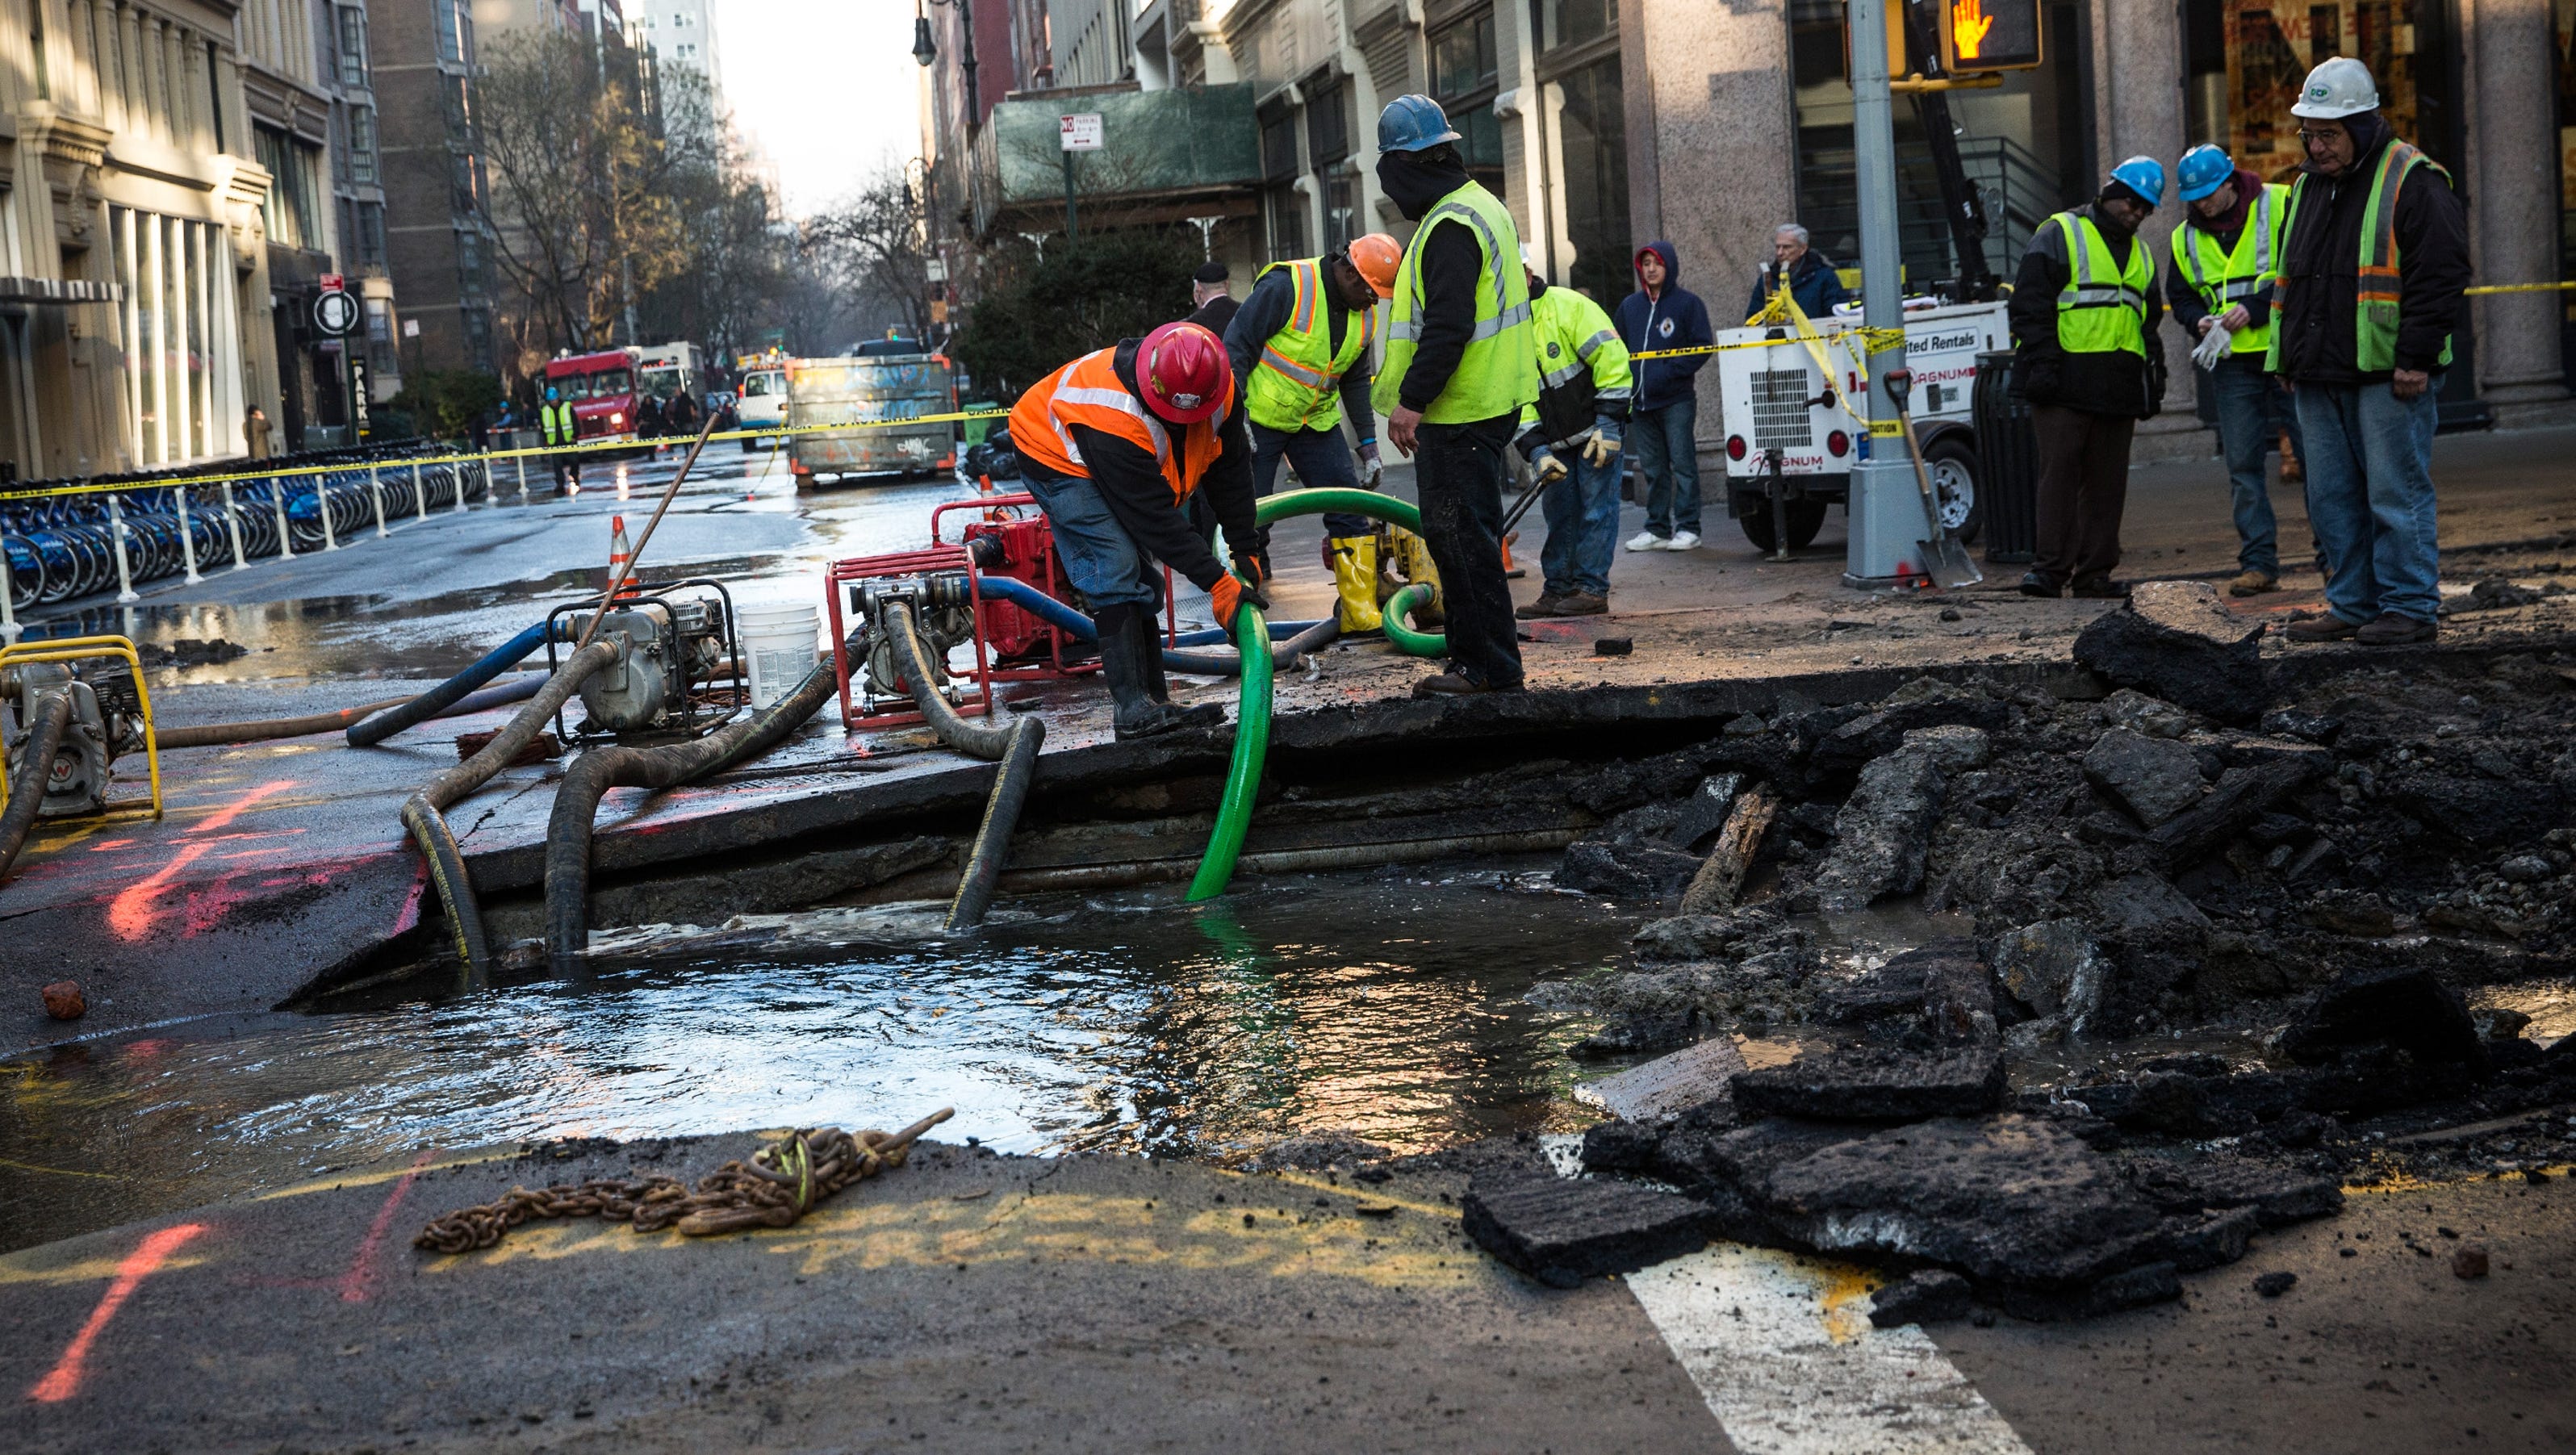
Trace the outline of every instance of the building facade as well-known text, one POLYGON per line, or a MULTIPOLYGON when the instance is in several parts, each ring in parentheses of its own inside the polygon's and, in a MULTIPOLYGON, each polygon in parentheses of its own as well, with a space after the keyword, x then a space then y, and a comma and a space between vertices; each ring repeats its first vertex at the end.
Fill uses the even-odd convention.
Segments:
POLYGON ((419 369, 498 372, 494 319, 495 280, 487 179, 474 128, 473 79, 476 36, 483 22, 512 20, 525 10, 531 23, 560 22, 563 8, 548 0, 470 3, 466 0, 377 5, 370 14, 367 38, 376 120, 385 256, 389 274, 400 286, 406 316, 418 331, 400 342, 405 362, 419 369))
POLYGON ((678 67, 696 72, 712 86, 719 86, 721 77, 717 38, 709 0, 640 0, 629 20, 636 42, 651 47, 660 68, 678 67))
MULTIPOLYGON (((1261 161, 1256 208, 1218 233, 1218 249, 1249 263, 1315 254, 1366 230, 1410 231, 1375 184, 1374 117, 1395 95, 1429 93, 1448 109, 1472 171, 1505 200, 1548 277, 1611 304, 1633 288, 1630 258, 1643 241, 1668 238, 1721 324, 1749 291, 1779 223, 1799 220, 1838 264, 1858 265, 1844 5, 1837 0, 1157 0, 1129 8, 1109 0, 1044 0, 1045 76, 1057 86, 1252 87, 1261 161)), ((2111 162, 2142 152, 2171 165, 2189 145, 2215 141, 2266 177, 2286 177, 2299 162, 2289 107, 2308 68, 2338 53, 2370 63, 2396 129, 2450 168, 2468 205, 2478 281, 2553 284, 2576 269, 2576 0, 2342 0, 2292 7, 2266 0, 2050 0, 2043 10, 2044 63, 1947 99, 1963 165, 1991 220, 1984 263, 2008 279, 2032 231, 2055 211, 2091 196, 2111 162)), ((2565 336, 2576 337, 2576 294, 2533 292, 2475 298, 2444 393, 2446 420, 2514 422, 2558 417, 2567 407, 2565 336)), ((1904 96, 1896 101, 1902 246, 1909 280, 1949 277, 1958 271, 1919 110, 1904 96)), ((2164 416, 2141 428, 2141 454, 2209 450, 2180 331, 2166 329, 2171 390, 2164 416)), ((1699 416, 1704 448, 1724 438, 1711 370, 1699 416)), ((2159 258, 2181 209, 2169 203, 2148 228, 2159 258)), ((991 2, 1015 34, 1027 29, 1020 7, 991 2)))

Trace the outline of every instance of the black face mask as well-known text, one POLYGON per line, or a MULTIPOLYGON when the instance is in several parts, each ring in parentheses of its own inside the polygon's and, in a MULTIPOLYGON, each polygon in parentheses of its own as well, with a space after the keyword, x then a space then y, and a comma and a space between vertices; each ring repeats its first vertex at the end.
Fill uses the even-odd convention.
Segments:
POLYGON ((1387 152, 1380 155, 1376 170, 1383 189, 1406 219, 1417 222, 1442 198, 1466 184, 1469 179, 1462 162, 1431 162, 1420 152, 1387 152))

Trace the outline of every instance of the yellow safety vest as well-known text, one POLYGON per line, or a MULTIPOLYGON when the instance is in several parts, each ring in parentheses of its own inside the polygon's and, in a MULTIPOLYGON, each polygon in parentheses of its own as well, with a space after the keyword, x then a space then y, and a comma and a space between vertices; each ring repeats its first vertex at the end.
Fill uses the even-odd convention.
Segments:
POLYGON ((1540 398, 1520 411, 1521 428, 1545 423, 1551 444, 1563 443, 1591 427, 1606 405, 1622 415, 1631 399, 1634 376, 1630 357, 1609 316, 1592 299, 1567 287, 1549 287, 1532 300, 1532 336, 1540 378, 1540 398))
POLYGON ((2281 238, 2286 234, 2288 187, 2267 183, 2253 203, 2248 220, 2232 251, 2222 249, 2216 237, 2188 219, 2177 236, 2172 259, 2177 272, 2201 297, 2214 316, 2242 303, 2250 313, 2248 325, 2232 333, 2231 353, 2268 351, 2271 319, 2270 293, 2277 272, 2281 238))
POLYGON ((540 406, 540 420, 545 442, 549 445, 571 443, 574 438, 574 417, 570 402, 548 402, 540 406))
MULTIPOLYGON (((1338 417, 1338 387, 1349 371, 1364 359, 1376 333, 1376 309, 1354 310, 1338 351, 1331 344, 1330 310, 1321 258, 1274 263, 1255 278, 1284 269, 1292 281, 1295 299, 1289 321, 1265 342, 1245 390, 1250 420, 1273 430, 1294 431, 1329 428, 1338 417)), ((1367 421, 1353 423, 1365 433, 1370 429, 1367 421)))
POLYGON ((2144 328, 2148 290, 2153 280, 2152 258, 2143 242, 2133 239, 2126 268, 2114 262, 2106 239, 2091 220, 2066 211, 2049 219, 2065 235, 2070 279, 2057 296, 2059 346, 2068 353, 2125 351, 2145 357, 2144 328))
POLYGON ((1373 386, 1372 404, 1379 413, 1390 413, 1401 403, 1401 385, 1420 339, 1423 297, 1419 271, 1420 251, 1437 223, 1462 222, 1475 237, 1482 257, 1473 328, 1459 365, 1423 414, 1424 423, 1463 423, 1511 415, 1538 396, 1538 370, 1528 332, 1532 312, 1519 259, 1518 232, 1499 199, 1472 180, 1429 208, 1405 249, 1394 284, 1385 355, 1373 386))
MULTIPOLYGON (((2450 186, 2450 173, 2410 144, 2392 138, 2382 152, 2367 201, 2359 242, 2356 331, 2356 369, 2366 373, 2392 370, 2401 308, 2400 271, 2394 218, 2399 194, 2406 177, 2418 166, 2430 167, 2450 186)), ((2303 172, 2291 187, 2283 235, 2287 240, 2310 175, 2303 172)), ((2280 364, 2277 330, 2267 352, 2267 368, 2278 373, 2280 364)), ((2452 339, 2446 335, 2435 368, 2446 368, 2453 360, 2452 339)), ((2275 307, 2285 307, 2289 280, 2284 276, 2275 307)))

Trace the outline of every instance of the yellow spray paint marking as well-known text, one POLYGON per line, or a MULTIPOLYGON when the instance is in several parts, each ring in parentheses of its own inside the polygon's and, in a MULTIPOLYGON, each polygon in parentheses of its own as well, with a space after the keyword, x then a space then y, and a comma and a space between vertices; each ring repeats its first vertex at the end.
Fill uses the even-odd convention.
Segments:
POLYGON ((110 1181, 127 1180, 117 1175, 84 1170, 52 1167, 0 1157, 0 1166, 41 1174, 87 1178, 110 1181))
MULTIPOLYGON (((40 1247, 0 1257, 0 1286, 63 1286, 112 1280, 118 1275, 125 1253, 97 1256, 66 1263, 49 1265, 41 1260, 47 1249, 40 1247)), ((176 1256, 159 1265, 157 1272, 179 1271, 206 1265, 216 1261, 209 1255, 176 1256)))
POLYGON ((1885 1283, 1884 1278, 1868 1270, 1846 1265, 1817 1263, 1807 1270, 1820 1278, 1819 1305, 1825 1334, 1836 1345, 1848 1345, 1869 1333, 1874 1328, 1864 1302, 1885 1283))
MULTIPOLYGON (((2437 1180, 2418 1179, 2410 1174, 2393 1173, 2383 1181, 2368 1184, 2348 1183, 2341 1190, 2348 1196, 2399 1194, 2435 1191, 2468 1183, 2499 1181, 2523 1178, 2522 1171, 2484 1172, 2437 1180)), ((2549 1176, 2563 1178, 2576 1172, 2576 1163, 2560 1163, 2537 1169, 2549 1176)))

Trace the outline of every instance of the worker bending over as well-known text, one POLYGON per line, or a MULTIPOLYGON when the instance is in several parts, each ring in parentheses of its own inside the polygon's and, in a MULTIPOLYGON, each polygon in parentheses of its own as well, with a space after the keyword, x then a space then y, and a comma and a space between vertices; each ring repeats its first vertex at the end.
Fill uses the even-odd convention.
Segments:
POLYGON ((1601 614, 1607 612, 1608 572, 1616 551, 1620 504, 1620 450, 1633 387, 1630 357, 1607 313, 1592 299, 1569 288, 1550 287, 1531 265, 1527 245, 1521 251, 1532 308, 1532 333, 1539 376, 1539 398, 1521 410, 1518 447, 1538 472, 1547 536, 1541 552, 1542 595, 1516 614, 1523 619, 1601 614))
POLYGON ((1416 695, 1433 696, 1521 690, 1523 673, 1499 536, 1505 456, 1521 406, 1538 398, 1537 366, 1529 332, 1531 311, 1514 223, 1499 199, 1469 177, 1444 111, 1429 97, 1407 94, 1385 108, 1378 123, 1380 185, 1405 217, 1421 223, 1405 248, 1394 285, 1384 358, 1373 388, 1373 404, 1389 416, 1388 440, 1417 460, 1417 490, 1424 536, 1443 583, 1449 670, 1416 683, 1416 695))
MULTIPOLYGON (((1357 442, 1357 456, 1375 490, 1381 467, 1370 400, 1376 303, 1391 293, 1402 250, 1391 236, 1372 233, 1325 257, 1275 263, 1264 269, 1225 332, 1232 375, 1242 381, 1253 452, 1251 469, 1255 496, 1270 495, 1283 454, 1308 488, 1359 488, 1361 479, 1337 426, 1347 418, 1357 442)), ((1381 627, 1376 582, 1378 541, 1368 518, 1344 512, 1324 515, 1327 561, 1336 577, 1340 629, 1349 634, 1381 627)))
POLYGON ((1271 574, 1257 534, 1250 470, 1252 450, 1222 342, 1204 327, 1183 321, 1074 359, 1023 394, 1009 415, 1010 436, 1022 462, 1023 482, 1052 523, 1055 544, 1096 625, 1102 670, 1115 704, 1114 732, 1121 741, 1222 721, 1222 709, 1210 704, 1185 712, 1170 703, 1156 622, 1162 599, 1155 563, 1167 564, 1209 593, 1216 621, 1230 630, 1242 602, 1268 607, 1258 588, 1271 574), (1186 517, 1186 503, 1204 488, 1240 575, 1228 573, 1186 517))

